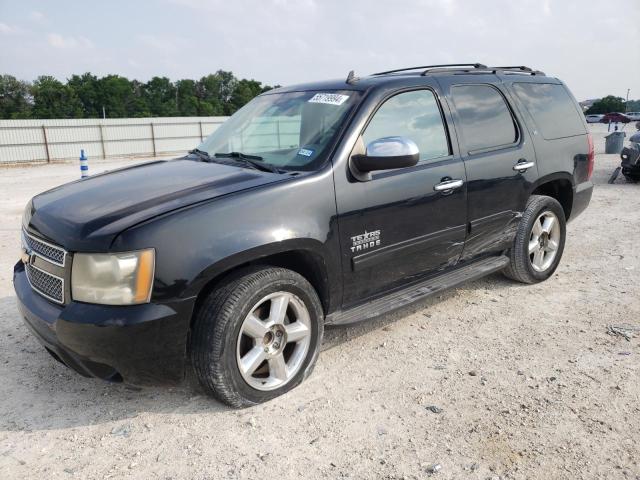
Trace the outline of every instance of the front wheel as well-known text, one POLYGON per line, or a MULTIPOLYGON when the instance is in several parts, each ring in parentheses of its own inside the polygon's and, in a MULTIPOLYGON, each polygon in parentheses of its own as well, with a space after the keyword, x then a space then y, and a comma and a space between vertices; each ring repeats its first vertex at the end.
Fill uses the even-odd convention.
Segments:
POLYGON ((309 375, 317 358, 323 334, 323 314, 321 305, 315 290, 304 277, 292 271, 281 268, 255 268, 237 273, 213 291, 201 306, 196 314, 191 340, 193 365, 199 381, 208 393, 231 406, 244 407, 267 401, 293 388, 309 375))
POLYGON ((533 195, 528 202, 517 231, 512 248, 509 253, 510 263, 504 271, 505 275, 510 278, 521 282, 530 284, 544 281, 554 273, 560 261, 564 248, 566 233, 566 221, 563 208, 556 199, 547 196, 533 195))

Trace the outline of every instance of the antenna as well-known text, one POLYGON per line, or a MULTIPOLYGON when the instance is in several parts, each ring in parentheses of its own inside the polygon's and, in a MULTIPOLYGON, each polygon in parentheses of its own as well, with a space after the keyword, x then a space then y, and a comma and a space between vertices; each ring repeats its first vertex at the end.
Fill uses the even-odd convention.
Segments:
POLYGON ((354 70, 351 70, 348 74, 346 81, 346 83, 352 85, 356 83, 359 79, 360 78, 356 76, 354 70))

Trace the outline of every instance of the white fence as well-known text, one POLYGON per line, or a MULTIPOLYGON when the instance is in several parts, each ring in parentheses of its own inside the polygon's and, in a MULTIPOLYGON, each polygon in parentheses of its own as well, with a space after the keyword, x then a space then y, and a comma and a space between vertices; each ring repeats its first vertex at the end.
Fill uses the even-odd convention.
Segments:
POLYGON ((85 119, 17 120, 0 120, 0 165, 31 163, 45 163, 78 158, 82 148, 89 158, 102 158, 132 156, 140 157, 179 154, 195 147, 221 124, 225 121, 227 117, 166 117, 161 118, 85 119))

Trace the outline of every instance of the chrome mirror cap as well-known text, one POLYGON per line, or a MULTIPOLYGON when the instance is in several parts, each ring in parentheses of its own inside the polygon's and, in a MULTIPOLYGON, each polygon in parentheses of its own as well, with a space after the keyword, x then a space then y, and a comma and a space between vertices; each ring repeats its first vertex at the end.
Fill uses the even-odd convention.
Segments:
POLYGON ((361 181, 366 181, 371 180, 370 172, 384 170, 397 169, 415 166, 419 160, 419 149, 415 142, 405 137, 397 136, 379 138, 369 143, 365 150, 366 154, 356 154, 351 156, 351 170, 354 177, 361 181))
POLYGON ((390 157, 399 157, 419 155, 419 151, 418 147, 414 141, 408 138, 400 136, 391 136, 377 139, 369 143, 366 148, 366 156, 369 157, 385 158, 390 157))

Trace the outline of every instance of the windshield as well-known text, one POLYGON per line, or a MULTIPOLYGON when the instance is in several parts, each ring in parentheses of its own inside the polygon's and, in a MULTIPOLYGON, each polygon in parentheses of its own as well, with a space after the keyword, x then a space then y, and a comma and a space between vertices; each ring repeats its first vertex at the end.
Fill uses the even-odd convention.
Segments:
POLYGON ((213 157, 217 154, 227 154, 234 152, 261 157, 263 162, 285 170, 313 170, 322 165, 346 118, 360 96, 360 91, 310 91, 260 95, 254 99, 238 111, 207 138, 198 148, 213 157))

